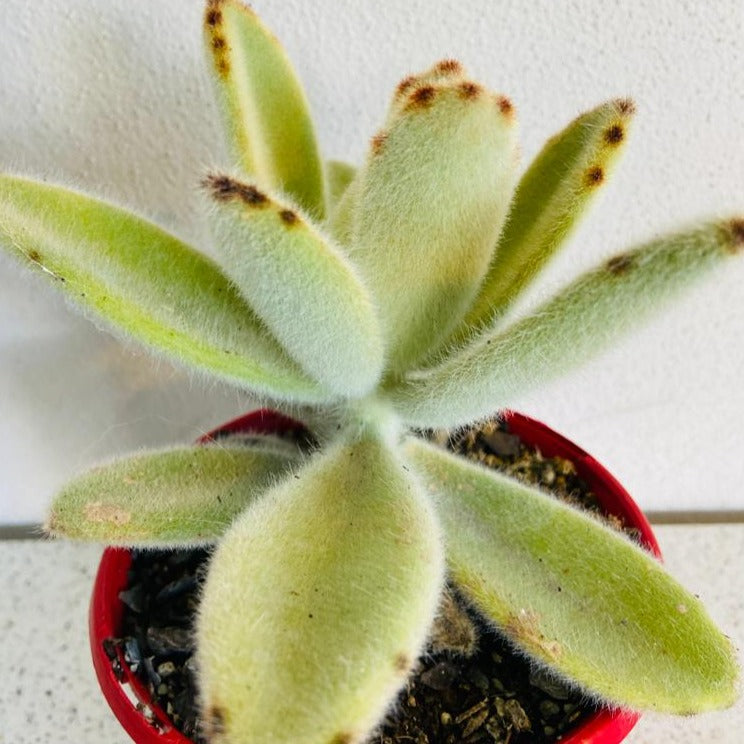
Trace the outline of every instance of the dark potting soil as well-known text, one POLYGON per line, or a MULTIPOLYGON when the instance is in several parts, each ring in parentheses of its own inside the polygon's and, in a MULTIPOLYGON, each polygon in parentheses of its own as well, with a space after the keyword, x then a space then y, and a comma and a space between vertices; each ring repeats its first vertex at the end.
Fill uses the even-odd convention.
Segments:
MULTIPOLYGON (((597 708, 547 673, 532 667, 461 598, 455 587, 448 587, 425 654, 400 694, 393 713, 370 738, 369 744, 539 744, 560 741, 561 735, 597 708)), ((125 606, 121 636, 103 642, 115 671, 121 672, 116 648, 122 649, 126 662, 148 688, 156 704, 167 714, 176 728, 199 744, 207 744, 200 735, 196 698, 196 682, 191 629, 198 601, 198 587, 206 573, 210 551, 202 549, 183 551, 134 551, 127 588, 119 594, 125 606)), ((601 508, 570 462, 561 458, 547 458, 528 448, 502 422, 492 421, 451 435, 428 431, 426 435, 457 453, 503 471, 519 479, 548 489, 557 497, 601 515, 601 508)), ((637 539, 637 530, 627 529, 615 518, 600 517, 637 539)))

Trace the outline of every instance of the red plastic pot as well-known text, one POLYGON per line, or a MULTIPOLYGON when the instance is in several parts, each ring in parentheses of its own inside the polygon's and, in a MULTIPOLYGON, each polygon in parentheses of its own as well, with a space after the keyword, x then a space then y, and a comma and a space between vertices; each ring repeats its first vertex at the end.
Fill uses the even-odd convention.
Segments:
MULTIPOLYGON (((117 650, 124 678, 121 682, 117 679, 103 644, 104 639, 119 636, 124 607, 117 595, 126 585, 131 556, 127 549, 108 548, 104 551, 94 585, 89 615, 90 642, 95 670, 102 690, 112 710, 130 736, 139 744, 191 744, 190 740, 174 728, 163 711, 152 702, 145 687, 126 665, 121 649, 117 650), (143 709, 149 710, 149 718, 143 714, 143 709)), ((580 448, 543 424, 518 413, 510 412, 507 416, 511 431, 519 436, 526 445, 539 449, 545 456, 559 456, 573 461, 579 475, 592 488, 606 513, 620 517, 628 525, 638 528, 644 547, 661 559, 659 547, 648 522, 641 511, 618 481, 600 464, 580 448)), ((574 731, 564 736, 561 744, 619 744, 640 718, 635 712, 604 710, 587 719, 574 731)), ((264 409, 246 415, 228 423, 207 435, 201 441, 236 432, 277 433, 304 429, 300 424, 280 414, 264 409)))

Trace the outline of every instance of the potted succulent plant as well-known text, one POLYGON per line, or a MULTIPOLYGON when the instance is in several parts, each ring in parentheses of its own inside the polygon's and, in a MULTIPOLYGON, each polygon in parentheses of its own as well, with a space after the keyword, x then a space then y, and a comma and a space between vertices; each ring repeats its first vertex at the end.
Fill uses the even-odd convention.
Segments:
POLYGON ((0 243, 29 266, 42 272, 75 302, 158 353, 271 400, 273 407, 306 421, 315 441, 308 452, 291 452, 266 436, 147 453, 99 467, 69 484, 54 500, 47 526, 50 534, 123 546, 214 546, 196 620, 197 660, 205 735, 214 742, 362 743, 388 709, 427 641, 449 576, 465 599, 535 662, 611 706, 686 714, 732 704, 737 666, 728 640, 716 629, 701 605, 640 548, 596 520, 519 482, 457 457, 417 435, 419 429, 459 427, 508 407, 514 396, 594 354, 683 288, 744 249, 744 218, 710 221, 622 253, 579 278, 536 311, 514 322, 506 312, 557 249, 608 176, 626 140, 634 105, 628 100, 612 100, 579 117, 549 141, 519 180, 514 111, 510 101, 469 79, 461 64, 449 59, 401 82, 361 169, 320 160, 302 90, 281 47, 251 11, 237 0, 210 0, 205 13, 205 34, 238 173, 209 173, 202 183, 220 266, 161 229, 126 211, 78 192, 12 175, 0 175, 0 243))
MULTIPOLYGON (((420 739, 423 732, 429 742, 458 742, 470 734, 487 732, 493 742, 551 741, 557 737, 566 744, 611 744, 621 741, 638 720, 638 713, 589 704, 579 693, 515 655, 496 633, 481 631, 463 615, 453 614, 452 591, 448 589, 430 632, 427 649, 383 725, 371 741, 391 744, 420 739)), ((189 605, 196 598, 193 563, 200 568, 205 557, 188 551, 106 549, 96 577, 89 615, 91 652, 101 689, 125 729, 140 744, 185 744, 199 734, 199 714, 193 704, 194 683, 191 651, 184 652, 184 632, 191 624, 189 605), (160 645, 166 634, 180 639, 168 649, 160 645), (192 564, 188 571, 181 568, 185 560, 192 564)), ((494 446, 513 476, 545 485, 587 508, 588 503, 574 498, 587 486, 595 498, 594 511, 610 515, 615 526, 623 525, 642 546, 658 556, 660 551, 648 522, 622 486, 591 456, 541 423, 509 411, 497 429, 492 422, 455 434, 461 445, 483 438, 487 446, 456 448, 471 458, 492 465, 494 446)), ((202 437, 201 444, 223 443, 231 436, 274 436, 262 442, 298 454, 293 442, 305 440, 307 433, 299 423, 269 410, 259 410, 239 418, 202 437)))

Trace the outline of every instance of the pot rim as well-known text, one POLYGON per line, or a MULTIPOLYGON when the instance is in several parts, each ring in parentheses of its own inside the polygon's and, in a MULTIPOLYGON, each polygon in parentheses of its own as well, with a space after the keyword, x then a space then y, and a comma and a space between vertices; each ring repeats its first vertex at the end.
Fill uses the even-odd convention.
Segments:
MULTIPOLYGON (((113 670, 112 661, 103 645, 104 640, 118 635, 123 614, 123 604, 118 598, 118 593, 126 584, 131 558, 130 549, 109 547, 104 550, 95 580, 89 611, 89 636, 94 667, 102 692, 114 714, 128 734, 139 744, 193 744, 193 740, 180 733, 172 724, 163 710, 152 701, 145 686, 126 664, 121 647, 115 650, 121 669, 121 681, 113 670)), ((624 488, 596 459, 572 442, 540 422, 522 414, 509 410, 502 413, 511 430, 530 446, 539 450, 546 456, 559 456, 573 461, 580 477, 586 481, 607 513, 622 517, 626 523, 638 529, 642 545, 660 560, 661 552, 648 520, 624 488)), ((561 739, 561 744, 619 744, 640 719, 640 713, 621 709, 602 709, 561 739)), ((305 431, 301 423, 270 409, 259 409, 229 421, 199 439, 199 444, 212 441, 221 436, 240 431, 263 434, 305 431)))

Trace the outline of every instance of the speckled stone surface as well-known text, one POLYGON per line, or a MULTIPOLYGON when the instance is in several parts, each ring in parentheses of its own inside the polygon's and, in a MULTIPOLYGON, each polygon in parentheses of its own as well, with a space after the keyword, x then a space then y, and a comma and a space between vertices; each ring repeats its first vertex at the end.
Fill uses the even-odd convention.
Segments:
MULTIPOLYGON (((130 741, 109 711, 98 688, 89 657, 87 634, 87 604, 101 548, 39 541, 0 541, 0 559, 3 567, 0 594, 0 653, 3 669, 0 679, 0 744, 126 744, 130 741)), ((699 594, 716 620, 733 639, 742 654, 744 638, 744 525, 668 526, 655 528, 669 569, 692 591, 699 594)), ((744 727, 744 702, 727 711, 686 719, 646 715, 627 740, 628 744, 686 744, 693 742, 740 744, 744 727)))
POLYGON ((97 547, 29 540, 0 542, 0 560, 3 567, 0 589, 0 656, 4 668, 0 677, 0 744, 132 744, 109 710, 98 688, 88 648, 87 617, 89 595, 101 549, 97 547))

